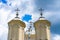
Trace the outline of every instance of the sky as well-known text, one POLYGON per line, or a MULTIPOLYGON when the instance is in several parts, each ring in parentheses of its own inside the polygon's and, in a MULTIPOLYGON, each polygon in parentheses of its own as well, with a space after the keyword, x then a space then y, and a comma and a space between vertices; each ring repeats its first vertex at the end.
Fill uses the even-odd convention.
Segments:
POLYGON ((8 22, 13 19, 16 15, 15 9, 18 8, 20 9, 19 14, 20 19, 25 22, 27 26, 29 25, 29 21, 30 21, 34 22, 38 20, 40 16, 39 14, 40 14, 39 8, 43 8, 44 9, 43 14, 43 15, 45 18, 46 19, 50 21, 51 23, 51 27, 50 25, 51 29, 50 27, 51 36, 51 40, 60 40, 60 0, 0 0, 0 40, 7 40, 8 36, 8 22))

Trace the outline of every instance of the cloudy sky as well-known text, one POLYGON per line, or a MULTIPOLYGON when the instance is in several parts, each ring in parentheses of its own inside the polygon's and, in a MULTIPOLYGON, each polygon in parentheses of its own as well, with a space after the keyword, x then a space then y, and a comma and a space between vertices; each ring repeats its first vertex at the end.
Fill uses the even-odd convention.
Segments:
POLYGON ((60 40, 60 0, 0 0, 0 40, 7 40, 8 30, 8 24, 7 24, 10 20, 14 18, 16 13, 15 10, 17 8, 18 8, 22 11, 19 11, 19 15, 20 19, 26 23, 26 24, 30 22, 28 21, 33 21, 34 22, 39 19, 40 15, 38 14, 40 13, 38 9, 41 8, 43 8, 44 9, 43 16, 48 20, 51 22, 51 29, 50 27, 51 33, 51 40, 60 40))

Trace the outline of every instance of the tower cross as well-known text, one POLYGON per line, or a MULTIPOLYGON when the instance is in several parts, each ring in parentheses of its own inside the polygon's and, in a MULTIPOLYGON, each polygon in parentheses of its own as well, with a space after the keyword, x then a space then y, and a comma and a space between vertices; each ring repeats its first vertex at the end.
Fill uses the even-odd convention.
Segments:
POLYGON ((45 10, 41 8, 39 9, 41 17, 43 16, 43 11, 45 10))
POLYGON ((19 16, 18 11, 20 11, 18 8, 14 11, 18 12, 16 14, 16 18, 18 18, 18 14, 19 16))

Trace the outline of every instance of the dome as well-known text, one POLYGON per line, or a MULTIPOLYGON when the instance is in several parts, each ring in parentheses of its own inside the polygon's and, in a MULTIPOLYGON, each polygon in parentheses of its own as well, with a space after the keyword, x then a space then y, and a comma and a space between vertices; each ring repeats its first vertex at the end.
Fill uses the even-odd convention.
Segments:
POLYGON ((35 28, 37 26, 35 25, 42 24, 50 26, 52 24, 50 22, 43 17, 40 18, 40 19, 35 22, 34 23, 35 28))
POLYGON ((9 22, 7 23, 10 24, 18 24, 22 27, 25 27, 26 26, 24 22, 20 20, 21 19, 17 16, 19 15, 17 11, 16 17, 9 22))
POLYGON ((22 25, 20 26, 25 28, 26 24, 25 26, 25 23, 17 18, 15 18, 9 22, 7 23, 10 24, 17 24, 22 25))
POLYGON ((40 15, 41 17, 39 19, 39 21, 38 19, 35 23, 34 21, 34 26, 37 27, 39 23, 40 24, 41 24, 49 26, 52 24, 47 20, 46 21, 45 17, 43 17, 43 12, 42 14, 43 10, 42 8, 38 10, 41 12, 40 15))

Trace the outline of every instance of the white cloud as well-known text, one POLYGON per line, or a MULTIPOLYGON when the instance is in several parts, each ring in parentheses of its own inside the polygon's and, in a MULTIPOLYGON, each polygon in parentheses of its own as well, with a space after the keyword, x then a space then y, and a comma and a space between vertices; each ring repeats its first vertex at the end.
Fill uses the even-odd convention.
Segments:
POLYGON ((54 40, 60 40, 60 35, 56 35, 53 39, 54 40))
POLYGON ((0 24, 6 25, 7 23, 7 19, 10 12, 10 10, 6 10, 3 8, 1 9, 0 10, 0 24))
POLYGON ((0 25, 0 40, 7 40, 8 30, 9 29, 4 26, 0 25))
POLYGON ((51 40, 60 40, 60 35, 58 34, 54 34, 53 33, 52 38, 51 40))
POLYGON ((5 33, 9 32, 7 31, 9 30, 5 27, 1 25, 0 26, 0 37, 5 33))

